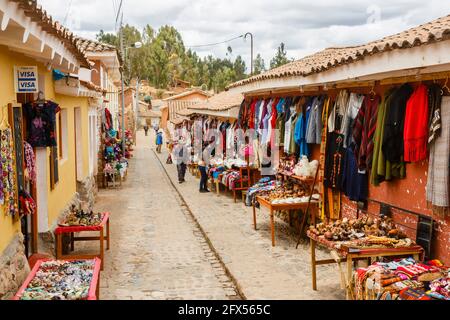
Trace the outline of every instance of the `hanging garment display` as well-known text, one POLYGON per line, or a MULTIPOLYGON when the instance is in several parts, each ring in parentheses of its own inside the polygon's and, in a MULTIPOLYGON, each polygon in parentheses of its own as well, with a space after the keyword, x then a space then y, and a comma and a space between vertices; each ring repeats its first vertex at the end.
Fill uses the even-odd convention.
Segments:
MULTIPOLYGON (((406 167, 401 154, 400 159, 398 162, 391 162, 385 157, 384 148, 384 142, 386 124, 389 123, 386 121, 387 115, 387 107, 391 105, 392 99, 396 98, 396 102, 399 98, 395 96, 399 90, 393 89, 388 91, 379 107, 378 112, 376 129, 374 137, 374 148, 372 164, 371 176, 370 180, 373 185, 377 186, 382 182, 391 180, 395 178, 402 179, 406 177, 406 167)), ((403 135, 401 131, 400 138, 396 137, 396 139, 400 140, 402 147, 403 135)), ((391 132, 389 135, 394 131, 392 126, 390 127, 391 132)), ((401 151, 396 153, 403 154, 403 147, 401 151)))
POLYGON ((412 87, 408 84, 404 84, 392 94, 386 105, 383 136, 382 149, 385 158, 392 163, 398 163, 403 160, 404 150, 404 128, 406 105, 413 91, 412 87))
POLYGON ((291 141, 293 134, 293 130, 295 127, 295 123, 297 116, 293 109, 292 111, 293 111, 291 116, 287 121, 285 124, 284 146, 284 152, 288 154, 290 154, 291 148, 291 141))
POLYGON ((309 113, 311 108, 310 102, 309 100, 305 106, 304 105, 304 110, 299 114, 298 119, 295 126, 294 137, 296 145, 299 147, 299 155, 300 157, 305 156, 310 157, 309 150, 308 146, 306 142, 306 128, 309 117, 309 113))
POLYGON ((441 88, 438 84, 433 84, 428 88, 429 100, 429 117, 428 126, 429 130, 428 137, 428 145, 432 145, 436 139, 440 136, 442 120, 441 119, 441 105, 442 101, 441 88))
POLYGON ((331 112, 330 113, 328 123, 328 128, 329 132, 335 131, 342 134, 343 129, 343 125, 344 117, 347 111, 349 96, 349 92, 346 90, 341 90, 338 95, 337 99, 331 112))
POLYGON ((28 123, 27 122, 28 134, 27 141, 34 147, 50 147, 57 146, 56 137, 56 115, 60 110, 59 105, 51 101, 28 103, 23 105, 23 109, 26 115, 28 123))
POLYGON ((447 211, 450 206, 449 200, 450 194, 449 186, 450 184, 450 105, 450 97, 443 97, 442 101, 441 110, 442 123, 441 134, 434 142, 430 149, 430 154, 427 185, 426 190, 426 199, 433 207, 438 212, 447 211))
POLYGON ((344 136, 344 146, 345 148, 353 142, 352 131, 354 124, 355 118, 356 118, 364 100, 364 95, 355 93, 351 93, 349 99, 347 109, 343 120, 342 129, 344 136))
POLYGON ((14 152, 12 131, 10 127, 6 125, 1 131, 1 152, 2 170, 3 174, 2 177, 3 193, 1 201, 0 205, 1 204, 6 206, 5 214, 6 213, 11 216, 15 216, 19 213, 18 206, 16 200, 16 194, 15 190, 16 186, 15 175, 15 161, 14 152))
POLYGON ((323 125, 322 116, 323 105, 325 100, 324 96, 314 98, 311 108, 311 112, 309 118, 307 126, 306 135, 306 143, 311 144, 321 144, 322 138, 322 129, 323 125))
POLYGON ((411 96, 407 103, 404 128, 404 162, 418 162, 427 159, 427 148, 429 128, 428 127, 428 89, 424 84, 419 85, 411 96))
POLYGON ((372 162, 374 146, 374 137, 377 126, 377 121, 378 109, 381 99, 377 94, 376 96, 366 96, 355 120, 352 134, 355 145, 355 152, 357 159, 358 167, 360 171, 366 171, 372 167, 372 162))
POLYGON ((358 168, 354 150, 354 143, 346 149, 343 172, 342 187, 341 189, 348 198, 352 201, 366 201, 368 196, 368 177, 367 173, 362 173, 358 172, 358 168))

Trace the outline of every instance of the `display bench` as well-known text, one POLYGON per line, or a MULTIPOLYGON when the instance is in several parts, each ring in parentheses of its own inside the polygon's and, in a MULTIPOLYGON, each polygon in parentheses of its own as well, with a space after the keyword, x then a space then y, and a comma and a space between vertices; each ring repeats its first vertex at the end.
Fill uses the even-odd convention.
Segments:
POLYGON ((60 226, 55 229, 56 253, 56 259, 90 259, 98 257, 101 261, 101 268, 103 271, 104 265, 104 243, 106 240, 106 249, 110 250, 110 213, 104 213, 102 222, 96 226, 60 226), (73 254, 63 255, 62 249, 63 245, 63 234, 70 234, 70 249, 73 253, 75 249, 75 241, 100 241, 100 250, 99 254, 73 254), (99 236, 83 237, 75 237, 75 234, 80 232, 99 232, 99 236))
POLYGON ((312 284, 313 290, 317 290, 317 282, 316 267, 319 265, 334 264, 342 262, 346 262, 347 266, 346 277, 348 282, 346 292, 347 299, 350 299, 351 295, 351 289, 350 282, 353 272, 353 263, 360 260, 368 260, 370 265, 375 258, 382 257, 392 257, 413 256, 416 261, 423 261, 424 249, 416 244, 409 247, 399 247, 395 248, 387 247, 365 248, 354 248, 343 245, 339 245, 340 242, 330 241, 322 237, 320 237, 308 231, 306 235, 310 238, 311 250, 312 284), (316 260, 316 250, 317 244, 329 250, 333 250, 337 252, 341 258, 340 262, 334 259, 324 260, 316 260))
MULTIPOLYGON (((82 300, 96 300, 100 299, 100 273, 102 260, 95 258, 93 260, 93 272, 92 276, 87 297, 82 300)), ((42 270, 42 264, 48 261, 54 261, 49 259, 42 259, 38 260, 22 285, 19 289, 16 294, 11 300, 22 300, 24 294, 26 290, 29 286, 31 282, 35 279, 38 272, 42 270)), ((63 261, 89 261, 85 259, 79 260, 69 259, 63 261)))
POLYGON ((223 174, 219 174, 219 175, 216 179, 211 176, 210 179, 210 186, 214 186, 216 191, 217 195, 220 195, 220 185, 224 185, 226 190, 230 190, 233 195, 233 199, 236 204, 237 200, 237 191, 246 192, 251 186, 251 185, 255 183, 255 179, 256 173, 259 172, 259 168, 249 167, 240 167, 238 168, 234 168, 230 169, 240 173, 239 174, 240 178, 235 181, 235 188, 230 189, 220 181, 222 181, 223 174))
POLYGON ((253 219, 254 229, 257 230, 256 211, 256 202, 270 211, 271 234, 272 242, 272 246, 275 246, 275 224, 274 213, 278 211, 287 211, 289 212, 299 210, 305 210, 302 221, 300 233, 302 232, 305 224, 307 215, 312 212, 312 216, 316 216, 314 212, 318 207, 319 201, 312 201, 299 203, 285 204, 273 204, 268 201, 264 198, 260 196, 256 196, 256 199, 253 203, 253 219))

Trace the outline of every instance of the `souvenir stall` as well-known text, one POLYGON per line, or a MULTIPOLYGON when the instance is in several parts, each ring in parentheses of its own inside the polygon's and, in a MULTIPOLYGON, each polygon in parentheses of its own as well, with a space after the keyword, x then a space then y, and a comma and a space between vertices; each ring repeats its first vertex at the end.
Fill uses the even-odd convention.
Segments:
POLYGON ((106 240, 106 250, 110 250, 110 214, 106 212, 104 213, 100 213, 78 209, 74 206, 72 206, 70 212, 58 223, 58 227, 54 230, 55 236, 56 259, 91 259, 97 257, 101 260, 101 268, 103 271, 104 263, 104 246, 106 240), (75 242, 86 241, 92 241, 99 242, 99 254, 89 254, 65 253, 63 240, 65 235, 67 236, 70 247, 68 251, 75 252, 75 242), (75 236, 75 234, 82 232, 96 233, 98 236, 75 236))
POLYGON ((377 262, 366 268, 358 268, 353 274, 350 290, 352 298, 356 300, 450 300, 450 268, 445 266, 438 260, 434 260, 424 263, 422 263, 411 258, 400 259, 389 262, 377 262))
POLYGON ((99 296, 100 280, 100 260, 96 258, 92 260, 74 260, 70 261, 58 260, 39 260, 31 271, 29 275, 12 300, 97 300, 101 297, 99 296))
MULTIPOLYGON (((102 120, 102 142, 101 147, 102 153, 103 186, 107 187, 111 185, 115 188, 117 184, 120 186, 127 172, 128 166, 127 156, 130 158, 131 154, 129 150, 124 154, 122 148, 122 143, 118 131, 114 129, 113 125, 112 116, 108 109, 104 108, 102 120)), ((127 142, 132 144, 131 139, 127 142)))

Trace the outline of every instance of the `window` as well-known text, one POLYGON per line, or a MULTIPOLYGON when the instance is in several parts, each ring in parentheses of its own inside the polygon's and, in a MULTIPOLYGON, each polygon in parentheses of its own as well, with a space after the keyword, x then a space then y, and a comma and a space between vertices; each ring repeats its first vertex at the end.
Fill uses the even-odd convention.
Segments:
POLYGON ((57 116, 58 138, 57 136, 58 146, 58 158, 61 160, 66 160, 68 157, 68 135, 67 122, 68 124, 67 117, 67 109, 61 109, 57 116))

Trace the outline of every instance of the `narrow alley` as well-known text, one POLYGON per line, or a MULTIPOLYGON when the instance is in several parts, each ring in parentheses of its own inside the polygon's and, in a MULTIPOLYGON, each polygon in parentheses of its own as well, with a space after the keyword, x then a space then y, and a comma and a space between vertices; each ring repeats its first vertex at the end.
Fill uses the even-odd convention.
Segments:
MULTIPOLYGON (((227 195, 215 196, 211 202, 210 195, 198 194, 198 179, 187 173, 187 184, 179 185, 176 179, 176 165, 165 165, 167 149, 157 158, 154 143, 154 136, 145 137, 143 132, 138 132, 137 145, 127 178, 120 190, 104 189, 99 192, 95 210, 102 212, 111 212, 111 249, 105 256, 105 269, 101 275, 101 299, 306 299, 343 299, 343 292, 340 288, 340 275, 336 267, 320 267, 320 291, 312 291, 310 282, 309 249, 306 244, 295 250, 296 235, 284 222, 277 221, 279 238, 277 247, 271 248, 269 217, 262 209, 259 213, 260 230, 254 232, 251 222, 251 210, 240 203, 234 204, 227 195), (206 240, 201 231, 205 232, 206 240)), ((85 249, 95 250, 95 244, 87 244, 85 249)))
MULTIPOLYGON (((218 299, 237 298, 232 284, 228 279, 189 215, 183 207, 182 201, 178 198, 154 154, 150 147, 149 140, 140 135, 134 158, 127 178, 120 191, 112 189, 102 190, 99 195, 95 210, 111 212, 111 250, 105 255, 106 264, 101 279, 101 299, 218 299)), ((96 247, 93 243, 90 247, 96 247)))

